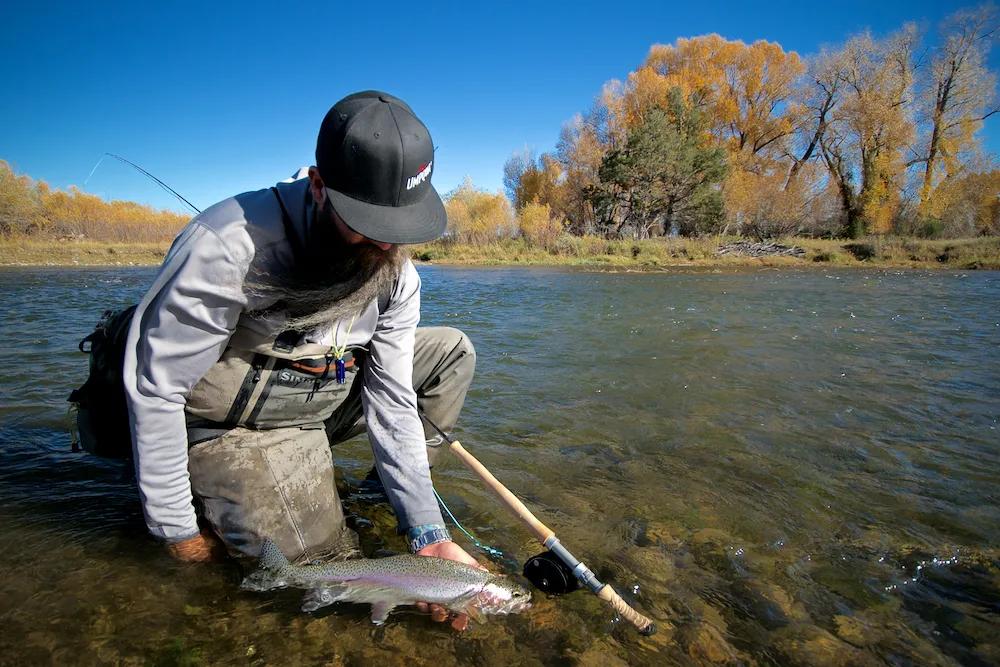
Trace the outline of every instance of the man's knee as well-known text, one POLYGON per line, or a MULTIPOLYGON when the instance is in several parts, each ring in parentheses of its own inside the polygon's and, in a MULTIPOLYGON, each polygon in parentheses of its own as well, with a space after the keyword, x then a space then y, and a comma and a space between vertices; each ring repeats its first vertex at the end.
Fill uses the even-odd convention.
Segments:
POLYGON ((426 327, 416 329, 415 350, 415 371, 419 371, 418 366, 431 366, 440 368, 458 365, 474 371, 476 360, 476 352, 473 343, 466 334, 457 328, 449 327, 426 327))
POLYGON ((470 338, 463 332, 457 329, 453 330, 457 332, 459 339, 456 348, 460 350, 462 354, 469 356, 474 364, 475 361, 476 353, 473 343, 470 338))
POLYGON ((449 342, 452 342, 451 349, 451 356, 455 358, 457 363, 467 366, 474 370, 476 362, 476 351, 470 339, 465 333, 458 329, 449 327, 441 327, 447 330, 449 342))
POLYGON ((301 555, 316 556, 343 547, 349 537, 335 484, 332 458, 323 430, 278 429, 270 431, 234 430, 216 440, 197 445, 189 451, 189 466, 193 491, 201 500, 206 518, 232 551, 256 557, 264 538, 272 539, 291 559, 301 555))

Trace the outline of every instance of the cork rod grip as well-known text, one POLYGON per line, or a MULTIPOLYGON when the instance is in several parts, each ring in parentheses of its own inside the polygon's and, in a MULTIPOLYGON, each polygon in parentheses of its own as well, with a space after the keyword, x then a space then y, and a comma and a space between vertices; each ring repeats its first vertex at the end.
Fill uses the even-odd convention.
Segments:
POLYGON ((500 500, 524 522, 532 531, 538 540, 543 544, 555 533, 537 519, 526 506, 484 467, 474 456, 467 452, 457 439, 450 442, 450 450, 464 462, 483 482, 491 490, 498 496, 500 500))
POLYGON ((656 627, 653 621, 637 612, 623 600, 611 586, 606 584, 597 594, 599 598, 606 601, 621 617, 626 619, 636 627, 640 633, 646 636, 652 635, 656 631, 656 627))

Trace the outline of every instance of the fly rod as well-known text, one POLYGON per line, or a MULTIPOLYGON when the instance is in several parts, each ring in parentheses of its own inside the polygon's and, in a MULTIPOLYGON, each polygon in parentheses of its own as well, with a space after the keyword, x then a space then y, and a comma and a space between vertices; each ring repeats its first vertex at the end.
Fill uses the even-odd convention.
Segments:
POLYGON ((108 152, 106 152, 97 162, 84 182, 85 186, 105 157, 111 157, 116 159, 123 163, 132 167, 153 181, 163 189, 171 194, 184 204, 194 211, 195 215, 202 212, 185 198, 164 182, 137 164, 119 155, 108 152))
MULTIPOLYGON (((602 583, 588 567, 573 556, 560 542, 553 531, 535 517, 533 513, 483 465, 456 440, 449 436, 421 412, 421 416, 448 443, 450 451, 458 457, 501 501, 510 510, 527 525, 541 543, 584 585, 609 605, 621 616, 633 624, 642 635, 649 636, 656 632, 656 626, 652 620, 642 615, 634 609, 608 584, 602 583)), ((529 563, 544 558, 545 555, 533 558, 529 563)), ((530 574, 526 565, 526 575, 530 574)), ((547 586, 539 586, 545 590, 547 586)))

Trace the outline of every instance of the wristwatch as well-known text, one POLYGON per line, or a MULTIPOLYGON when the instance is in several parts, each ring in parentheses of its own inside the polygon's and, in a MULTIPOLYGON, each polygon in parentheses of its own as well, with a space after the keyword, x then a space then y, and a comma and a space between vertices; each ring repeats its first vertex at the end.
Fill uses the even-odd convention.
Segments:
POLYGON ((451 536, 448 530, 443 526, 436 524, 426 524, 410 528, 407 532, 411 552, 416 553, 428 545, 446 541, 451 541, 451 536))

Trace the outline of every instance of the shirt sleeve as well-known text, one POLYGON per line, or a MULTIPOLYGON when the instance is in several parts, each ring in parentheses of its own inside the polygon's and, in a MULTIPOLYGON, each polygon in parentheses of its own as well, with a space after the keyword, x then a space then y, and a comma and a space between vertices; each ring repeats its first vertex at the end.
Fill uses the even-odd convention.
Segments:
POLYGON ((242 286, 249 262, 234 261, 231 248, 212 230, 193 222, 177 237, 153 285, 137 308, 129 333, 124 366, 124 380, 129 410, 135 468, 146 524, 153 535, 171 542, 191 538, 198 532, 188 471, 188 446, 184 408, 187 394, 220 357, 246 304, 242 286))
POLYGON ((422 524, 444 524, 433 490, 426 451, 423 427, 417 412, 417 400, 412 381, 415 332, 420 312, 420 278, 411 262, 407 261, 387 308, 380 314, 370 345, 370 354, 364 365, 364 379, 362 399, 368 432, 377 468, 388 498, 396 514, 401 532, 422 524))

